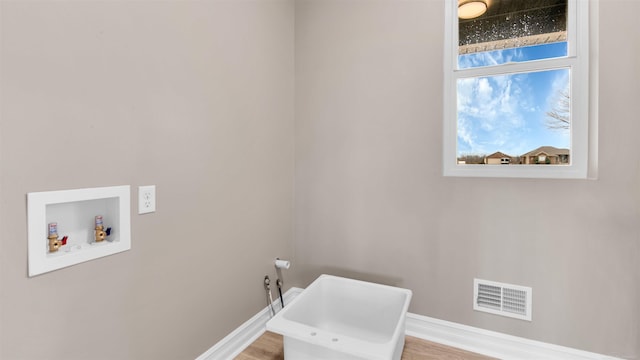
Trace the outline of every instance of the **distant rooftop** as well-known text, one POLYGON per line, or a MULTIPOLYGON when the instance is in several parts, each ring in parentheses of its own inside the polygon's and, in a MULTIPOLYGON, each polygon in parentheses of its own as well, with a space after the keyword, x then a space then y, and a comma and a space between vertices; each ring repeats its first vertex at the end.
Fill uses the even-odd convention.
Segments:
POLYGON ((570 150, 568 149, 552 147, 553 146, 542 146, 523 155, 521 156, 535 156, 540 154, 553 155, 570 155, 570 150))
POLYGON ((485 157, 488 158, 493 158, 497 159, 506 158, 511 158, 511 156, 503 153, 499 151, 485 157))

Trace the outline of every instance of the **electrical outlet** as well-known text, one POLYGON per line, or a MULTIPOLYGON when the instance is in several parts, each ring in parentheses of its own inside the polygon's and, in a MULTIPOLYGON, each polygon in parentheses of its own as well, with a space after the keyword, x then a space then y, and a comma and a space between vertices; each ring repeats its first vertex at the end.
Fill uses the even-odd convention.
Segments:
POLYGON ((156 198, 155 193, 156 189, 154 184, 149 186, 139 186, 138 191, 138 201, 139 199, 138 208, 138 214, 144 214, 154 212, 156 211, 156 198))

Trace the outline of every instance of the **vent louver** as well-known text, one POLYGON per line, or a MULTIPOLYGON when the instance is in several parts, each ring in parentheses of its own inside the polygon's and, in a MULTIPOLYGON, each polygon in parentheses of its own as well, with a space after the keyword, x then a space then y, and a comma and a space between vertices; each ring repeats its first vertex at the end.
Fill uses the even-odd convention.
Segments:
POLYGON ((474 310, 531 321, 531 309, 532 289, 529 287, 507 284, 484 280, 474 279, 474 310))

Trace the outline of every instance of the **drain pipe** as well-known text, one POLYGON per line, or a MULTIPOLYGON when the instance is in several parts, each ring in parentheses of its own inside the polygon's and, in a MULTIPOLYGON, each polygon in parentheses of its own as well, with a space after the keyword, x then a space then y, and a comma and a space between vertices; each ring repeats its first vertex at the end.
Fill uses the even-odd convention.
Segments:
POLYGON ((274 264, 276 269, 277 277, 276 286, 277 284, 280 299, 282 308, 284 308, 285 304, 284 303, 282 290, 283 286, 283 278, 281 269, 289 269, 290 265, 290 261, 286 260, 282 260, 278 258, 277 257, 274 264))

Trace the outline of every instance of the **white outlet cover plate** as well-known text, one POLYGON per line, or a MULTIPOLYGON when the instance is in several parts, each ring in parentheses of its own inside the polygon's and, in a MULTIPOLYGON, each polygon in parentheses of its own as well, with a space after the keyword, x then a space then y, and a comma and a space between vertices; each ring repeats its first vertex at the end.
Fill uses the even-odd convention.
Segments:
POLYGON ((150 185, 148 186, 139 186, 138 191, 138 214, 142 214, 151 213, 156 211, 156 189, 155 185, 150 185))

